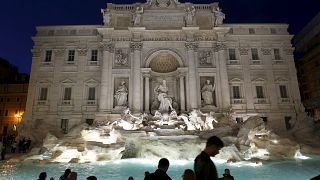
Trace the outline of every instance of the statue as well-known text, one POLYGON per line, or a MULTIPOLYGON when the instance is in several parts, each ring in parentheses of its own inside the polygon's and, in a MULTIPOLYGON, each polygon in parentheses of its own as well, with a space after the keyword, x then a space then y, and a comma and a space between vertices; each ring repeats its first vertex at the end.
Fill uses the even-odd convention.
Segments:
POLYGON ((191 8, 189 6, 186 10, 186 14, 185 18, 186 26, 194 25, 193 24, 193 20, 195 15, 195 11, 196 11, 193 5, 191 8))
POLYGON ((137 7, 135 13, 133 17, 133 25, 136 26, 140 26, 141 24, 141 18, 144 11, 143 7, 137 7))
POLYGON ((204 106, 209 105, 214 105, 213 100, 213 93, 215 89, 215 83, 213 86, 210 81, 211 80, 206 80, 206 82, 204 86, 202 87, 201 92, 202 97, 204 106))
POLYGON ((218 6, 216 9, 213 9, 213 13, 215 14, 215 19, 214 26, 218 26, 222 24, 223 24, 223 20, 225 19, 225 15, 218 6))
POLYGON ((127 100, 128 90, 125 84, 125 81, 122 81, 120 86, 118 86, 117 91, 115 93, 114 97, 116 102, 116 106, 127 106, 127 100))
POLYGON ((110 9, 106 9, 106 10, 101 9, 101 13, 103 14, 103 19, 105 27, 106 26, 111 26, 111 19, 112 13, 111 15, 110 9))
POLYGON ((170 109, 173 110, 172 104, 172 100, 169 96, 168 98, 168 88, 166 84, 166 80, 163 80, 161 84, 154 89, 155 94, 157 94, 157 97, 160 102, 159 111, 162 112, 169 112, 170 109))

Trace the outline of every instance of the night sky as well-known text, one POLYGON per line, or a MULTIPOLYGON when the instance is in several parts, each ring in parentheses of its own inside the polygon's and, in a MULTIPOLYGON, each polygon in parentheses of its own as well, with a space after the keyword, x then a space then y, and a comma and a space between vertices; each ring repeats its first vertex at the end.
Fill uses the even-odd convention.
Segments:
MULTIPOLYGON (((30 73, 32 59, 30 50, 32 49, 33 43, 31 37, 36 34, 35 26, 45 25, 87 25, 102 24, 102 17, 100 13, 100 8, 106 8, 107 0, 0 0, 0 57, 8 60, 14 65, 18 66, 20 72, 26 73, 30 73)), ((220 2, 220 6, 226 15, 225 23, 284 23, 289 24, 289 30, 290 34, 295 34, 301 30, 320 10, 320 0, 229 0, 191 0, 186 2, 202 3, 220 2)), ((144 2, 144 0, 114 0, 109 2, 120 4, 125 3, 144 2)), ((182 3, 187 1, 178 0, 182 3)))

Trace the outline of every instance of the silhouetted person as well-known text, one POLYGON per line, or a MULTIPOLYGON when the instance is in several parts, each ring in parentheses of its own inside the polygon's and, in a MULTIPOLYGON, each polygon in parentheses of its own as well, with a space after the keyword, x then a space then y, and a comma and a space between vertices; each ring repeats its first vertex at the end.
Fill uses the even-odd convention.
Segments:
POLYGON ((41 172, 39 175, 39 179, 37 180, 46 180, 47 174, 46 172, 41 172))
POLYGON ((96 180, 98 179, 94 176, 91 176, 87 177, 87 180, 96 180))
POLYGON ((127 179, 129 180, 133 180, 135 179, 131 176, 127 179))
POLYGON ((184 172, 183 176, 182 174, 182 179, 185 180, 196 180, 195 175, 193 171, 194 170, 188 169, 187 168, 184 172))
POLYGON ((60 176, 59 180, 68 180, 68 177, 71 172, 71 169, 66 169, 63 175, 61 176, 60 176))
POLYGON ((150 172, 149 171, 145 171, 144 174, 144 180, 146 180, 149 175, 150 175, 150 172))
POLYGON ((223 178, 221 179, 226 180, 234 180, 234 178, 235 177, 231 176, 230 171, 229 169, 225 169, 224 171, 223 178))
POLYGON ((310 179, 311 180, 320 180, 320 175, 317 176, 310 179))
POLYGON ((158 168, 155 172, 150 174, 146 179, 149 180, 171 180, 171 178, 166 174, 168 173, 166 173, 169 167, 169 160, 165 158, 161 158, 163 159, 160 159, 158 164, 158 168))
POLYGON ((68 176, 68 180, 77 180, 77 173, 75 172, 71 172, 68 176))
POLYGON ((199 180, 218 180, 218 174, 215 166, 213 162, 209 157, 213 157, 219 153, 219 151, 224 145, 222 141, 219 137, 215 136, 212 136, 207 140, 205 149, 196 157, 194 164, 194 170, 196 175, 196 179, 199 180))

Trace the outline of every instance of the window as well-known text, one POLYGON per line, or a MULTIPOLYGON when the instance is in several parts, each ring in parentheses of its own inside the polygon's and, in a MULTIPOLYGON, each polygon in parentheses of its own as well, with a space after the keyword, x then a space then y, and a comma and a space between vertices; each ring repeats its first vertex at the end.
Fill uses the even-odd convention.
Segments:
POLYGON ((69 61, 73 62, 75 57, 75 50, 69 50, 68 55, 68 61, 69 61))
POLYGON ((0 102, 3 102, 3 98, 2 99, 1 97, 0 102))
POLYGON ((279 49, 273 49, 274 51, 274 56, 275 60, 281 60, 280 51, 279 49))
POLYGON ((280 97, 283 98, 288 98, 287 90, 285 85, 281 85, 279 86, 280 90, 280 97))
POLYGON ((95 100, 95 87, 89 87, 88 101, 89 100, 95 100))
POLYGON ((65 88, 64 91, 64 96, 63 100, 71 100, 71 91, 72 91, 71 87, 67 87, 69 88, 65 88))
POLYGON ((277 34, 277 32, 275 28, 270 28, 271 35, 272 34, 277 34))
POLYGON ((259 60, 258 49, 256 48, 251 48, 252 58, 252 60, 259 60))
POLYGON ((240 93, 240 87, 238 86, 232 86, 233 94, 233 98, 236 99, 240 99, 241 98, 240 93))
POLYGON ((235 49, 229 49, 229 59, 232 60, 236 60, 236 58, 235 49))
POLYGON ((39 100, 41 101, 43 101, 47 100, 47 96, 48 88, 41 88, 40 91, 40 95, 39 100))
POLYGON ((8 116, 8 110, 5 111, 5 116, 8 116))
POLYGON ((45 61, 46 62, 51 62, 52 56, 52 50, 46 50, 45 61))
POLYGON ((7 102, 10 102, 10 98, 7 98, 7 102))
POLYGON ((255 29, 251 28, 249 28, 249 34, 255 34, 255 29))
POLYGON ((97 61, 98 57, 98 51, 96 50, 92 50, 91 53, 91 61, 97 61))
POLYGON ((20 100, 20 98, 17 98, 17 102, 21 101, 20 100))
POLYGON ((61 119, 61 128, 64 133, 67 133, 68 131, 68 121, 70 120, 66 119, 61 119))
POLYGON ((257 98, 264 98, 263 87, 261 86, 256 86, 256 90, 257 98))

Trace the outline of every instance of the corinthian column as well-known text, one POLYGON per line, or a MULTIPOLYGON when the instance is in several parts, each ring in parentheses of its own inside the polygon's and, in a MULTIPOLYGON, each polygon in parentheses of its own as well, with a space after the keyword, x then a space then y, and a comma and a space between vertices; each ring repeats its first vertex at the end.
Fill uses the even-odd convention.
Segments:
POLYGON ((111 73, 112 67, 112 59, 114 51, 114 44, 110 42, 101 42, 100 47, 103 52, 103 58, 101 64, 101 86, 99 104, 99 111, 102 112, 111 112, 112 108, 112 100, 113 102, 112 93, 112 81, 111 76, 112 78, 112 71, 111 73))
POLYGON ((197 50, 198 46, 199 45, 195 42, 186 42, 185 46, 187 51, 187 57, 188 65, 189 73, 188 71, 189 91, 189 101, 190 109, 196 109, 198 108, 197 91, 196 84, 197 86, 196 79, 196 69, 195 54, 195 50, 197 50))
POLYGON ((133 95, 130 97, 134 98, 132 100, 133 108, 133 112, 141 112, 142 103, 141 102, 141 94, 142 92, 140 88, 141 84, 141 69, 140 71, 141 65, 141 51, 143 44, 144 43, 138 42, 131 42, 130 46, 131 50, 133 53, 133 64, 131 68, 132 75, 133 79, 132 81, 133 95))
POLYGON ((145 111, 146 113, 150 113, 149 105, 150 99, 150 95, 149 88, 150 90, 149 83, 150 74, 144 74, 145 84, 145 111))
POLYGON ((230 97, 229 84, 227 71, 226 60, 227 62, 226 53, 226 46, 225 44, 221 42, 216 42, 218 43, 214 43, 213 46, 214 51, 218 53, 218 58, 219 73, 221 85, 221 90, 222 104, 222 108, 228 108, 230 105, 230 97))

